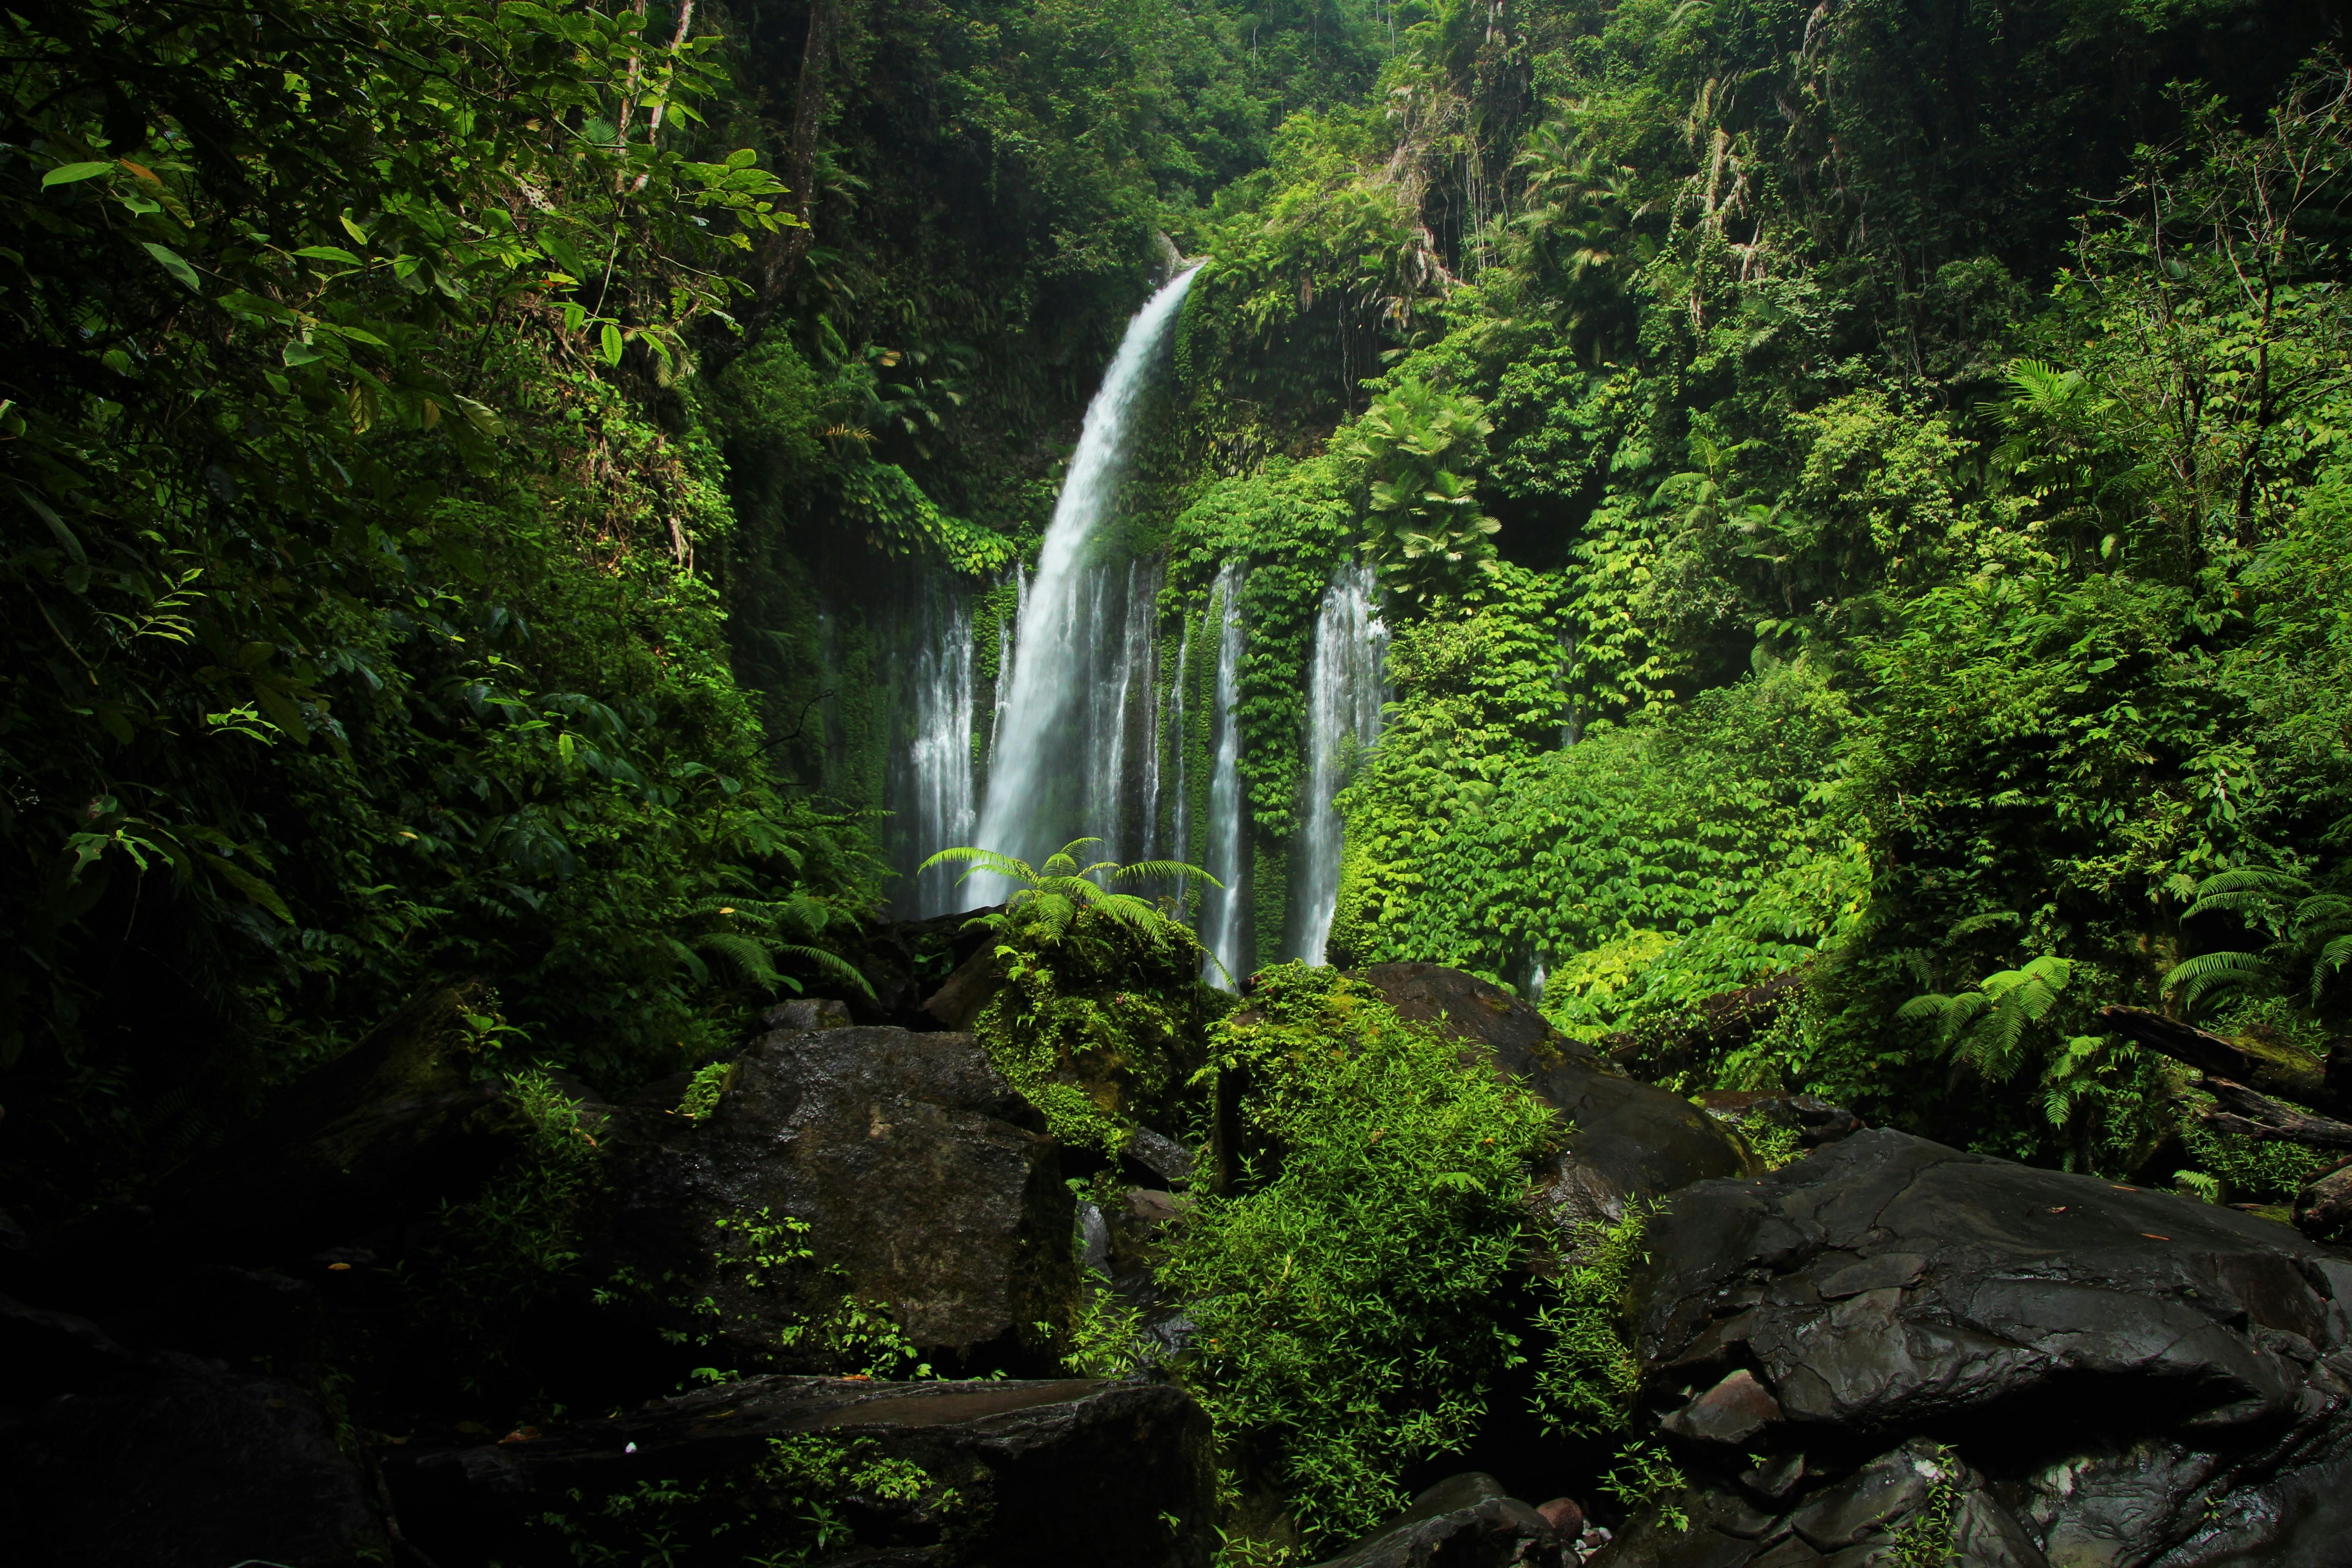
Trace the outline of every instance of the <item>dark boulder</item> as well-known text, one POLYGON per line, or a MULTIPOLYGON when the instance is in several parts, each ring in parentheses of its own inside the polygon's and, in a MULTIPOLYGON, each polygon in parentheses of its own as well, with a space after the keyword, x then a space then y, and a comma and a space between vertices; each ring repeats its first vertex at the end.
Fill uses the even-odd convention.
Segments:
POLYGON ((400 1455, 386 1461, 385 1476, 405 1532, 440 1561, 558 1561, 566 1545, 624 1551, 659 1532, 681 1564, 775 1558, 963 1568, 1063 1562, 1160 1568, 1203 1568, 1211 1557, 1214 1470, 1210 1424, 1188 1395, 1169 1385, 1089 1381, 893 1384, 835 1378, 771 1377, 698 1391, 606 1420, 581 1423, 530 1438, 400 1455))
POLYGON ((86 1320, 0 1298, 0 1504, 7 1561, 52 1568, 215 1568, 257 1559, 294 1568, 341 1568, 387 1560, 388 1545, 368 1502, 360 1471, 338 1447, 329 1415, 310 1391, 287 1379, 174 1352, 133 1351, 86 1320))
POLYGON ((2315 1241, 2339 1247, 2352 1244, 2352 1160, 2347 1160, 2309 1177, 2298 1191, 2293 1205, 2293 1222, 2303 1234, 2315 1241))
MULTIPOLYGON (((446 1205, 467 1202, 499 1177, 532 1160, 542 1130, 505 1078, 488 1070, 480 1055, 486 988, 468 981, 422 993, 344 1053, 273 1093, 257 1118, 172 1173, 142 1205, 112 1204, 35 1238, 0 1266, 15 1285, 103 1315, 110 1302, 146 1298, 157 1268, 220 1265, 282 1265, 367 1237, 431 1222, 446 1205)), ((577 1079, 552 1073, 552 1091, 571 1104, 576 1126, 592 1136, 608 1110, 577 1079)))
POLYGON ((1849 1110, 1814 1096, 1781 1091, 1743 1091, 1716 1090, 1698 1094, 1695 1100, 1706 1114, 1738 1130, 1750 1146, 1768 1146, 1777 1142, 1805 1151, 1862 1131, 1863 1121, 1849 1110))
MULTIPOLYGON (((1914 1438, 1862 1464, 1791 1510, 1759 1506, 1757 1500, 1734 1489, 1695 1489, 1645 1512, 1604 1548, 1585 1559, 1591 1568, 1902 1568, 1932 1563, 1940 1568, 2049 1568, 2050 1559, 1986 1478, 1936 1443, 1914 1438)), ((2115 1563, 2112 1558, 2069 1559, 2080 1568, 2115 1563)))
POLYGON ((1702 1484, 1685 1511, 1707 1514, 1710 1544, 1666 1542, 1654 1517, 1623 1535, 1605 1562, 1657 1564, 1835 1562, 1900 1534, 1904 1466, 1955 1466, 1934 1507, 1973 1531, 1968 1562, 1992 1563, 2341 1563, 2336 1503, 2352 1454, 2352 1263, 2272 1222, 2164 1193, 1961 1152, 1878 1129, 1852 1135, 1763 1178, 1702 1183, 1681 1192, 1650 1226, 1632 1288, 1645 1404, 1702 1484))
POLYGON ((827 1368, 821 1320, 846 1296, 885 1309, 918 1350, 968 1355, 983 1346, 1001 1355, 1063 1320, 1077 1282, 1072 1246, 1074 1205, 1042 1124, 969 1036, 879 1026, 766 1034, 739 1058, 718 1101, 700 1118, 644 1108, 620 1112, 607 1150, 611 1204, 602 1239, 609 1276, 634 1284, 653 1310, 677 1317, 672 1331, 714 1337, 772 1366, 827 1368))
POLYGON ((1549 1521, 1535 1507, 1507 1496, 1492 1476, 1475 1472, 1449 1478, 1420 1494, 1404 1513, 1319 1566, 1326 1568, 1501 1568, 1516 1563, 1554 1568, 1562 1562, 1561 1542, 1549 1521))
POLYGON ((1402 1016, 1444 1029, 1477 1049, 1495 1068, 1518 1079, 1554 1107, 1571 1131, 1561 1150, 1535 1173, 1539 1202, 1563 1229, 1586 1222, 1613 1223, 1623 1218, 1628 1205, 1654 1199, 1696 1181, 1740 1175, 1758 1167, 1738 1137, 1682 1097, 1619 1075, 1590 1048, 1558 1033, 1527 1003, 1463 972, 1428 963, 1391 963, 1365 968, 1354 976, 1378 988, 1402 1016))

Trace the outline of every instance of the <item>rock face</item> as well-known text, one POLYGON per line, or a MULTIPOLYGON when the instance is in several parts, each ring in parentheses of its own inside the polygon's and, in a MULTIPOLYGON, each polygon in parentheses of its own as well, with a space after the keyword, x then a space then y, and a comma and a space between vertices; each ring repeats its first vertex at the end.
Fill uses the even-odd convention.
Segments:
POLYGON ((767 1557, 964 1568, 1069 1563, 1152 1568, 1205 1568, 1213 1548, 1214 1466, 1208 1419, 1185 1394, 1167 1385, 1096 1381, 890 1384, 832 1378, 772 1377, 700 1391, 609 1420, 579 1424, 535 1438, 403 1456, 385 1471, 405 1533, 440 1562, 562 1560, 565 1539, 617 1547, 658 1529, 685 1563, 737 1563, 767 1557), (829 1515, 835 1538, 818 1542, 810 1521, 829 1515))
POLYGON ((1738 1129, 1751 1144, 1772 1138, 1776 1134, 1792 1140, 1798 1148, 1808 1150, 1860 1131, 1864 1123, 1850 1111, 1813 1096, 1776 1091, 1716 1091, 1696 1095, 1696 1102, 1706 1113, 1738 1129))
POLYGON ((1861 1563, 1899 1539, 1966 1538, 1968 1563, 2342 1563, 2352 1494, 2352 1262, 2275 1223, 2169 1194, 1976 1156, 1883 1129, 1853 1134, 1762 1179, 1706 1182, 1677 1195, 1644 1237, 1648 1260, 1633 1283, 1647 1403, 1701 1485, 1684 1504, 1694 1530, 1631 1529, 1597 1561, 1615 1564, 1861 1563))
POLYGON ((1492 1476, 1474 1472, 1448 1479, 1423 1492, 1399 1519, 1356 1542, 1318 1568, 1501 1568, 1517 1563, 1555 1568, 1562 1562, 1560 1541, 1544 1514, 1526 1502, 1508 1497, 1492 1476))
POLYGON ((650 1290, 660 1308, 690 1314, 680 1325, 785 1366, 821 1364, 819 1333, 806 1329, 845 1294, 886 1309, 918 1349, 962 1354, 981 1346, 1008 1346, 1062 1317, 1076 1286, 1072 1201, 1042 1125, 968 1036, 881 1027, 835 1027, 761 1036, 736 1063, 729 1086, 702 1120, 644 1108, 620 1113, 612 1152, 613 1204, 607 1242, 614 1272, 650 1290))
POLYGON ((2315 1174, 2300 1188, 2293 1206, 2294 1222, 2303 1233, 2315 1240, 2341 1247, 2352 1243, 2352 1161, 2347 1161, 2315 1174))
POLYGON ((132 1352, 89 1321, 0 1300, 0 1510, 7 1561, 52 1568, 111 1568, 131 1563, 160 1568, 215 1568, 256 1559, 296 1568, 347 1568, 386 1560, 388 1545, 368 1505, 359 1471, 337 1447, 328 1417, 315 1398, 293 1383, 177 1353, 132 1352))
POLYGON ((1431 964, 1394 963, 1369 967, 1354 976, 1378 988, 1403 1018, 1432 1024, 1459 1037, 1552 1105, 1573 1131, 1562 1151, 1535 1173, 1541 1202, 1563 1228, 1591 1221, 1613 1223, 1622 1218, 1629 1203, 1653 1199, 1697 1181, 1744 1174, 1758 1167, 1738 1137, 1685 1099, 1616 1074, 1589 1047, 1560 1036, 1528 1004, 1459 971, 1431 964))

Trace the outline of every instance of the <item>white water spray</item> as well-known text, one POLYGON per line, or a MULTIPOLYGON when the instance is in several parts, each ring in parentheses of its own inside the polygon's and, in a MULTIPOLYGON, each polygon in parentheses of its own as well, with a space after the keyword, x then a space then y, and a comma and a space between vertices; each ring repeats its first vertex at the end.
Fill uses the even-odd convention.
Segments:
POLYGON ((1343 824, 1333 803, 1361 755, 1378 738, 1383 696, 1381 671, 1388 633, 1374 612, 1374 577, 1370 566, 1342 565, 1326 591, 1318 620, 1310 692, 1309 762, 1307 814, 1294 864, 1298 864, 1299 958, 1310 965, 1321 965, 1336 908, 1343 848, 1343 824))
POLYGON ((1201 941, 1215 963, 1204 963, 1204 977, 1224 989, 1232 989, 1244 974, 1244 917, 1249 905, 1244 882, 1241 790, 1239 778, 1238 666, 1245 645, 1238 602, 1244 576, 1241 563, 1229 561, 1221 570, 1212 600, 1220 612, 1220 635, 1214 691, 1213 729, 1214 758, 1210 788, 1206 871, 1223 887, 1209 887, 1203 893, 1201 941))

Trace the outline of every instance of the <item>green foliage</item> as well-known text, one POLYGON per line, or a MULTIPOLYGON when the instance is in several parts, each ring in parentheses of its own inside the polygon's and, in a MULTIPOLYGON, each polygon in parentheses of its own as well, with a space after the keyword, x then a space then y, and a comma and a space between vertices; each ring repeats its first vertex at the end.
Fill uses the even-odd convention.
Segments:
POLYGON ((1550 1300, 1537 1314, 1536 1328, 1549 1338, 1539 1359, 1535 1402, 1546 1430, 1580 1436, 1604 1436, 1624 1429, 1642 1381, 1641 1361, 1626 1337, 1626 1298, 1630 1271, 1641 1259, 1647 1216, 1635 1211, 1613 1226, 1591 1220, 1578 1226, 1561 1265, 1545 1282, 1550 1300))
POLYGON ((1365 1530, 1404 1501, 1394 1478, 1406 1464, 1460 1447, 1475 1428, 1495 1378, 1521 1356, 1500 1301, 1525 1247, 1524 1164, 1550 1137, 1549 1113, 1523 1089, 1459 1063, 1456 1043, 1400 1021, 1376 991, 1328 971, 1286 965, 1261 972, 1248 1008, 1218 1026, 1216 1071, 1241 1085, 1240 1125, 1268 1154, 1240 1172, 1230 1191, 1204 1194, 1172 1242, 1160 1277, 1194 1302, 1195 1338, 1176 1368, 1215 1420, 1232 1466, 1285 1492, 1309 1550, 1365 1530))
POLYGON ((648 37, 643 11, 341 1, 222 13, 189 5, 49 6, 18 28, 0 183, 16 339, 0 485, 16 518, 0 569, 16 637, 0 710, 7 858, 0 1056, 23 1130, 8 1158, 56 1201, 161 1163, 156 1106, 201 1100, 224 1112, 337 1047, 438 973, 496 973, 513 1021, 549 1059, 624 1082, 666 1072, 680 1045, 707 1054, 757 988, 824 948, 806 933, 858 906, 870 873, 846 821, 772 792, 693 548, 734 526, 689 376, 700 335, 742 291, 733 264, 785 226, 782 189, 752 152, 709 145, 695 110, 719 88, 711 37, 648 37), (798 952, 714 923, 714 894, 801 910, 798 952), (184 1020, 173 1053, 142 1044, 159 1010, 184 1020))
POLYGON ((1478 401, 1408 377, 1378 399, 1341 438, 1339 450, 1363 466, 1370 494, 1368 554, 1378 563, 1391 591, 1409 599, 1425 599, 1441 593, 1458 593, 1478 574, 1493 577, 1500 572, 1491 538, 1501 525, 1477 510, 1475 478, 1454 470, 1473 468, 1484 459, 1485 438, 1494 431, 1478 401))
POLYGON ((1036 868, 988 850, 942 849, 926 865, 962 863, 1015 884, 1003 910, 976 921, 992 931, 1000 984, 971 1026, 997 1067, 1065 1142, 1116 1153, 1139 1120, 1169 1125, 1198 1040, 1218 1005, 1199 977, 1209 959, 1190 931, 1160 906, 1134 894, 1110 891, 1105 883, 1213 879, 1179 861, 1080 866, 1076 855, 1099 839, 1076 839, 1036 868))
POLYGON ((1062 1357, 1063 1369, 1078 1376, 1120 1378, 1131 1376, 1148 1363, 1150 1358, 1140 1332, 1144 1314, 1141 1309, 1124 1302, 1099 1275, 1090 1279, 1072 1313, 1068 1350, 1062 1357))
POLYGON ((724 1560, 779 1568, 835 1556, 857 1539, 853 1519, 877 1512, 898 1517, 919 1530, 952 1522, 966 1506, 961 1494, 911 1461, 887 1455, 874 1437, 844 1438, 814 1433, 768 1439, 766 1455, 741 1479, 650 1479, 603 1492, 577 1487, 565 1494, 570 1508, 548 1510, 534 1523, 562 1542, 572 1561, 585 1568, 616 1568, 645 1563, 724 1560))

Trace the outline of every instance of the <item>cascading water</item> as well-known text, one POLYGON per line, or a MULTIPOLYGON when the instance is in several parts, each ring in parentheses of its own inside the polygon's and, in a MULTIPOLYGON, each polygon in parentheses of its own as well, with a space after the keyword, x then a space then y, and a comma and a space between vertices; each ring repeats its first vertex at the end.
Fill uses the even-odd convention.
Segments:
POLYGON ((1222 568, 1212 596, 1220 622, 1213 726, 1214 758, 1210 788, 1206 872, 1223 886, 1204 889, 1200 936, 1214 963, 1204 963, 1204 978, 1230 990, 1243 973, 1244 921, 1247 901, 1244 882, 1241 788, 1239 776, 1238 666, 1245 645, 1238 604, 1244 575, 1240 562, 1229 562, 1222 568))
POLYGON ((1336 907, 1343 847, 1343 825, 1333 802, 1360 756, 1378 738, 1383 696, 1381 671, 1388 634, 1375 612, 1375 581, 1369 565, 1342 565, 1326 591, 1318 619, 1310 692, 1309 761, 1307 813, 1294 858, 1299 925, 1298 957, 1309 964, 1322 964, 1336 907))
MULTIPOLYGON (((1127 826, 1122 779, 1137 693, 1156 684, 1129 657, 1139 647, 1147 660, 1154 645, 1148 624, 1139 637, 1133 622, 1150 609, 1130 573, 1126 594, 1113 591, 1113 565, 1093 558, 1089 547, 1101 522, 1110 514, 1137 412, 1163 344, 1196 269, 1188 269, 1160 289, 1134 318, 1092 404, 1022 604, 1013 668, 996 728, 986 799, 972 842, 1034 864, 1067 840, 1083 835, 1103 837, 1111 858, 1149 834, 1149 826, 1127 826)), ((1003 879, 975 875, 962 889, 969 904, 993 902, 1011 891, 1003 879)))
POLYGON ((941 867, 916 876, 915 868, 937 847, 970 843, 975 817, 971 748, 973 690, 972 640, 970 607, 960 587, 933 578, 925 590, 913 632, 915 645, 904 665, 910 687, 904 694, 910 732, 898 754, 899 773, 891 787, 902 874, 893 900, 902 918, 922 918, 963 907, 952 868, 941 867))

